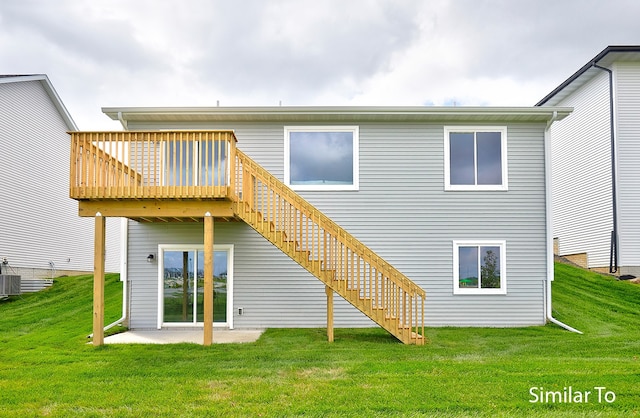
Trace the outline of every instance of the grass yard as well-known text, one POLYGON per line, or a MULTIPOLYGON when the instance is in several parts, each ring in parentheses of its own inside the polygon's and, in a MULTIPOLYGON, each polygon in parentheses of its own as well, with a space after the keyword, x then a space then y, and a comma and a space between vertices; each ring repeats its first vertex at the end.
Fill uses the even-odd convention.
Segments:
MULTIPOLYGON (((324 329, 268 330, 256 343, 215 345, 115 345, 96 348, 86 344, 91 327, 92 276, 59 278, 51 289, 0 303, 0 416, 151 416, 155 417, 194 416, 469 416, 640 417, 640 287, 557 263, 554 287, 554 309, 556 318, 584 332, 581 336, 553 326, 514 329, 430 328, 427 332, 431 343, 420 347, 402 345, 381 329, 336 329, 336 343, 327 343, 324 329), (580 403, 539 402, 539 392, 558 391, 563 395, 571 386, 573 400, 577 391, 592 393, 580 403)), ((119 318, 121 287, 116 276, 108 276, 106 289, 107 323, 119 318)))

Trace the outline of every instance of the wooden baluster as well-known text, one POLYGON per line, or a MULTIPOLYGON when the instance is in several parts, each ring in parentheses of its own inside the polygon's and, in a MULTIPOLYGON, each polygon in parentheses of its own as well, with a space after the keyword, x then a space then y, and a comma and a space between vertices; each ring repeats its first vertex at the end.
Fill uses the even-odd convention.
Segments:
POLYGON ((322 259, 321 268, 328 269, 328 264, 327 243, 327 233, 326 229, 323 229, 322 233, 323 237, 323 244, 322 259))
POLYGON ((101 192, 102 180, 102 160, 103 160, 101 152, 101 143, 99 139, 96 139, 96 161, 95 184, 95 192, 97 197, 103 197, 101 192))
POLYGON ((152 135, 155 140, 155 135, 150 134, 146 135, 138 134, 134 140, 136 144, 136 150, 139 145, 139 154, 137 162, 139 158, 139 168, 143 175, 140 193, 140 197, 147 198, 150 193, 150 187, 155 185, 155 174, 153 170, 153 165, 150 156, 151 155, 150 146, 152 135))
POLYGON ((190 176, 188 164, 189 158, 189 154, 193 155, 190 146, 194 143, 191 141, 185 141, 184 136, 181 131, 178 135, 178 147, 179 151, 178 166, 179 180, 177 190, 177 195, 173 195, 175 196, 184 197, 184 191, 190 183, 190 176))
POLYGON ((271 211, 270 215, 271 221, 273 224, 273 230, 272 232, 274 239, 277 235, 277 231, 278 229, 276 211, 277 195, 275 189, 272 188, 271 191, 271 211))
POLYGON ((314 212, 315 218, 314 233, 313 231, 314 238, 314 242, 313 246, 314 248, 314 252, 312 258, 313 260, 317 260, 315 267, 316 274, 320 276, 320 253, 321 255, 320 246, 320 229, 319 218, 317 212, 314 212))
POLYGON ((79 154, 77 134, 71 132, 70 137, 71 142, 70 151, 70 164, 69 177, 70 193, 70 197, 74 198, 79 196, 77 192, 77 187, 78 183, 77 179, 78 169, 78 162, 79 154))
POLYGON ((350 287, 350 277, 352 273, 352 271, 350 261, 350 249, 349 245, 350 241, 349 236, 345 237, 345 258, 344 265, 345 269, 344 273, 345 277, 345 290, 348 290, 350 287))
POLYGON ((359 276, 363 273, 360 270, 360 266, 362 263, 362 257, 358 256, 358 282, 356 288, 357 290, 358 288, 358 297, 360 294, 360 290, 361 276, 359 276))
POLYGON ((388 304, 386 300, 389 291, 390 290, 386 287, 391 285, 389 278, 386 274, 382 274, 381 279, 381 286, 380 293, 381 291, 380 298, 381 308, 388 308, 388 304))
MULTIPOLYGON (((151 193, 151 189, 148 187, 153 187, 157 186, 158 180, 158 175, 156 172, 156 166, 155 161, 152 161, 152 139, 155 149, 156 138, 156 134, 150 134, 144 135, 140 134, 138 137, 140 141, 140 168, 142 171, 144 176, 141 193, 143 198, 148 198, 151 193)), ((162 149, 163 145, 162 142, 158 147, 162 149)), ((153 156, 155 156, 157 152, 153 152, 153 156)))
POLYGON ((124 193, 125 170, 123 163, 123 159, 119 134, 115 133, 115 153, 114 158, 116 166, 116 185, 115 192, 117 197, 123 197, 124 193))
POLYGON ((100 144, 97 138, 93 138, 97 135, 92 135, 92 140, 94 147, 92 150, 94 158, 93 176, 92 183, 93 191, 92 195, 96 197, 100 197, 99 189, 100 183, 100 159, 99 148, 100 144))
POLYGON ((398 324, 402 326, 402 297, 401 290, 396 286, 394 289, 395 302, 394 311, 396 312, 396 316, 400 319, 398 319, 398 324))
POLYGON ((211 185, 213 185, 214 193, 216 197, 225 196, 227 195, 225 188, 226 184, 226 167, 225 158, 227 158, 226 134, 219 132, 215 136, 217 137, 213 143, 214 149, 212 153, 212 159, 217 160, 212 163, 215 170, 215 174, 212 174, 211 185), (224 194, 221 192, 225 190, 224 194))
POLYGON ((350 253, 351 269, 351 274, 349 288, 352 290, 356 289, 356 284, 355 286, 356 279, 355 258, 356 257, 354 253, 353 248, 350 253))
POLYGON ((298 245, 297 250, 298 248, 302 249, 303 241, 303 215, 298 206, 300 205, 296 205, 296 218, 297 226, 296 233, 298 245))
POLYGON ((292 206, 293 223, 292 228, 293 226, 292 234, 292 238, 294 249, 295 249, 297 238, 296 234, 297 232, 297 211, 293 205, 292 206))
POLYGON ((210 195, 220 196, 220 185, 222 181, 220 177, 221 169, 221 156, 222 152, 221 148, 222 142, 221 133, 207 133, 204 142, 204 153, 200 152, 200 159, 203 159, 204 172, 200 181, 198 190, 200 196, 212 197, 210 195))
POLYGON ((111 197, 112 163, 110 157, 112 154, 112 142, 110 137, 110 133, 106 134, 103 134, 104 145, 103 150, 104 164, 103 168, 104 172, 103 181, 103 189, 105 193, 105 197, 111 197))
POLYGON ((373 306, 374 297, 373 284, 375 280, 375 276, 377 273, 374 266, 371 262, 371 260, 369 261, 370 269, 369 288, 369 292, 368 296, 371 302, 371 306, 373 306))
MULTIPOLYGON (((130 168, 134 170, 134 173, 143 173, 140 169, 139 162, 138 158, 139 158, 138 142, 133 142, 130 134, 126 137, 126 141, 128 152, 129 158, 129 164, 130 168)), ((137 178, 131 173, 130 174, 132 177, 130 186, 129 190, 133 189, 132 195, 137 198, 139 193, 138 184, 137 178)))
POLYGON ((110 153, 109 151, 110 156, 108 157, 110 162, 110 177, 108 186, 111 192, 110 195, 112 197, 118 195, 119 177, 118 169, 119 167, 117 156, 118 158, 118 146, 117 142, 113 140, 113 136, 111 132, 109 135, 110 153))
POLYGON ((115 140, 113 140, 113 153, 111 159, 113 163, 112 169, 114 172, 114 185, 114 192, 117 197, 121 196, 122 180, 124 172, 122 169, 120 158, 121 158, 119 149, 118 134, 115 135, 115 140))

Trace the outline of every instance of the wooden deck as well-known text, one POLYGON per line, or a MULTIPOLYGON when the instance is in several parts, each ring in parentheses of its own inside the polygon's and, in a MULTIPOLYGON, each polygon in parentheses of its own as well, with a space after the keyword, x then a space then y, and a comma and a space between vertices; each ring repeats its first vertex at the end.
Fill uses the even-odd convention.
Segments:
POLYGON ((234 183, 230 175, 234 172, 236 138, 232 131, 137 131, 133 132, 71 132, 70 197, 79 201, 79 215, 93 217, 98 211, 104 216, 125 217, 144 222, 193 221, 202 222, 204 213, 209 212, 215 217, 228 219, 233 218, 234 183))
MULTIPOLYGON (((94 344, 103 345, 103 336, 104 218, 111 216, 124 217, 143 222, 204 222, 205 254, 213 254, 214 220, 244 221, 291 258, 324 283, 327 300, 327 331, 329 341, 333 340, 333 298, 335 292, 403 342, 409 344, 424 344, 424 306, 426 295, 424 290, 238 149, 233 131, 134 131, 130 132, 72 132, 70 196, 79 202, 79 215, 96 218, 94 312, 94 344)), ((212 278, 212 256, 205 260, 205 296, 205 302, 213 301, 212 278)), ((212 308, 205 303, 204 345, 211 344, 212 308)))

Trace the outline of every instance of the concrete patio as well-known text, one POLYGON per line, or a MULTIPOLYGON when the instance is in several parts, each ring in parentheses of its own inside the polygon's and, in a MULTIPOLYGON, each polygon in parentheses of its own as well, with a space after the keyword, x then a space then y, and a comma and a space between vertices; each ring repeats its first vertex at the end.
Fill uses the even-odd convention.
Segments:
MULTIPOLYGON (((202 344, 204 337, 202 329, 196 330, 163 330, 129 331, 105 337, 104 344, 170 344, 185 343, 202 344)), ((236 343, 242 343, 255 342, 265 330, 260 329, 242 330, 214 329, 213 334, 213 344, 236 343)))

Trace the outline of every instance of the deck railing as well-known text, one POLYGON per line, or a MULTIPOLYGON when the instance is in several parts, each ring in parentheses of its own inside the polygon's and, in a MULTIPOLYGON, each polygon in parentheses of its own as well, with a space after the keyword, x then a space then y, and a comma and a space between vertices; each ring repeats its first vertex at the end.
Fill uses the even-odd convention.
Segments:
POLYGON ((128 131, 124 132, 71 132, 70 197, 77 199, 156 199, 160 198, 187 199, 223 198, 233 196, 233 183, 229 178, 235 159, 236 138, 233 131, 128 131))
POLYGON ((347 300, 405 343, 424 344, 424 315, 425 291, 366 246, 239 150, 236 150, 237 159, 235 169, 236 213, 270 241, 347 300))

